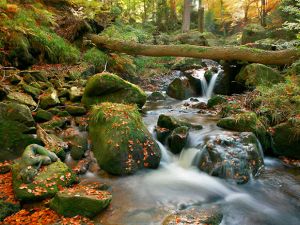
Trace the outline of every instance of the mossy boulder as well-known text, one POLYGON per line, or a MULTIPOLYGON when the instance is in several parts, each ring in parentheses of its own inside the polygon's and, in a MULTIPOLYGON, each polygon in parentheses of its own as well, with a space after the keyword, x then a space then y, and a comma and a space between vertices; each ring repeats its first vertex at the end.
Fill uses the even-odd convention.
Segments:
POLYGON ((1 200, 0 201, 0 221, 4 221, 2 220, 9 216, 19 211, 21 208, 19 204, 16 204, 8 202, 1 200))
POLYGON ((260 172, 263 167, 263 156, 261 151, 257 140, 254 134, 249 132, 245 132, 238 135, 224 135, 214 136, 210 137, 203 147, 202 152, 201 152, 198 165, 199 169, 211 175, 223 178, 236 181, 238 183, 247 183, 251 176, 258 176, 260 172))
POLYGON ((254 112, 243 112, 245 113, 241 113, 233 115, 229 117, 222 118, 222 119, 218 121, 217 126, 221 127, 222 128, 234 131, 243 132, 252 132, 257 136, 263 147, 265 151, 266 150, 270 148, 270 136, 267 131, 265 127, 254 112))
POLYGON ((84 91, 82 88, 76 87, 71 87, 69 91, 69 97, 72 102, 80 102, 82 98, 84 91))
POLYGON ((168 138, 168 144, 171 151, 172 152, 175 154, 179 154, 182 150, 186 144, 187 142, 189 130, 189 128, 185 126, 181 126, 174 129, 171 134, 168 138))
POLYGON ((18 92, 9 92, 8 96, 7 94, 7 99, 11 100, 9 101, 14 101, 18 103, 26 105, 30 107, 33 106, 31 107, 36 107, 37 105, 37 104, 30 95, 24 93, 18 92))
POLYGON ((22 153, 27 145, 35 143, 40 143, 40 141, 31 134, 35 129, 34 125, 35 125, 30 109, 26 106, 21 104, 9 102, 2 102, 0 105, 0 144, 1 142, 0 151, 0 161, 18 158, 22 153))
POLYGON ((197 206, 193 206, 193 207, 183 210, 180 211, 170 215, 165 218, 162 224, 164 225, 168 225, 189 224, 202 224, 219 225, 222 221, 223 215, 219 206, 207 206, 201 207, 197 206))
POLYGON ((64 187, 69 186, 76 182, 77 178, 76 176, 67 165, 60 161, 58 161, 46 166, 42 167, 34 178, 32 183, 26 184, 22 182, 21 176, 21 172, 23 168, 21 163, 17 163, 12 166, 13 184, 13 188, 16 198, 22 201, 37 201, 52 197, 59 191, 60 187, 64 187))
POLYGON ((87 111, 84 106, 80 105, 73 104, 71 105, 66 105, 65 109, 70 115, 75 116, 81 116, 86 114, 87 112, 87 111))
POLYGON ((266 30, 261 25, 257 24, 248 24, 244 29, 242 33, 242 44, 253 43, 258 40, 264 39, 267 37, 266 30))
POLYGON ((216 106, 217 105, 221 104, 225 102, 227 102, 227 100, 224 96, 220 95, 216 95, 214 96, 210 99, 208 100, 207 105, 208 108, 212 108, 216 106))
POLYGON ((124 80, 116 75, 108 73, 100 73, 102 74, 97 74, 90 78, 87 83, 82 100, 83 104, 88 107, 92 106, 92 105, 104 102, 108 102, 130 104, 136 104, 141 108, 145 103, 147 97, 143 90, 142 90, 137 86, 124 80))
POLYGON ((260 85, 269 86, 276 84, 283 81, 284 80, 280 73, 274 69, 264 65, 256 63, 254 63, 248 65, 244 67, 236 77, 235 79, 242 84, 251 89, 255 88, 255 87, 260 85))
POLYGON ((160 162, 161 156, 161 152, 157 144, 143 123, 142 119, 137 107, 133 105, 129 105, 110 103, 107 102, 93 107, 93 109, 90 120, 89 131, 92 143, 92 149, 100 167, 111 174, 119 175, 134 174, 138 169, 145 168, 157 168, 160 162))
POLYGON ((180 77, 174 79, 167 88, 167 95, 173 98, 180 100, 184 100, 190 97, 198 95, 196 94, 198 93, 194 89, 190 83, 189 79, 186 77, 180 77))
POLYGON ((108 192, 99 190, 85 186, 76 186, 76 187, 64 190, 57 193, 50 203, 50 208, 62 215, 68 217, 73 217, 79 215, 91 218, 97 215, 107 207, 110 203, 112 199, 112 195, 108 192))
POLYGON ((159 117, 157 122, 157 126, 161 127, 162 128, 166 128, 170 130, 174 130, 176 128, 183 126, 190 127, 188 128, 202 129, 202 126, 197 124, 194 124, 184 121, 173 116, 162 114, 159 117))
POLYGON ((57 91, 53 89, 52 89, 48 91, 41 96, 40 97, 40 107, 43 109, 47 109, 49 108, 57 105, 61 103, 60 102, 58 96, 57 91))
POLYGON ((39 98, 37 97, 41 94, 41 90, 38 88, 31 86, 32 85, 23 84, 22 86, 24 91, 32 96, 32 97, 37 98, 39 98))
POLYGON ((300 119, 291 118, 286 122, 279 124, 274 127, 273 126, 274 132, 272 136, 273 140, 273 147, 274 153, 278 155, 285 156, 293 158, 300 159, 300 119))
POLYGON ((53 114, 52 113, 42 109, 39 109, 34 116, 35 120, 38 122, 44 122, 49 121, 53 118, 53 114))
POLYGON ((161 92, 157 91, 156 91, 152 93, 147 97, 147 100, 152 102, 165 100, 166 98, 161 92))

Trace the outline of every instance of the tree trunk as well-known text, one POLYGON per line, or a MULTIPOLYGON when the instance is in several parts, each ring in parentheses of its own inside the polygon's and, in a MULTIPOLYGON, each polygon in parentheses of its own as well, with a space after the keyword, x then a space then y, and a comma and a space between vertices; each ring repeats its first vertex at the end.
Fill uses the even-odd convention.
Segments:
POLYGON ((119 52, 126 53, 130 55, 139 55, 160 57, 164 56, 187 57, 207 59, 218 60, 229 60, 227 61, 238 60, 266 64, 284 65, 293 63, 295 61, 300 58, 300 51, 296 50, 270 51, 266 51, 252 48, 248 48, 244 46, 240 47, 204 47, 192 45, 149 45, 141 44, 133 42, 123 42, 118 40, 114 40, 106 37, 91 34, 86 37, 89 39, 99 48, 104 48, 119 52))
POLYGON ((198 20, 198 28, 201 33, 205 32, 204 31, 204 7, 202 7, 202 0, 199 0, 198 16, 199 17, 198 20))
POLYGON ((266 0, 261 0, 261 24, 264 28, 266 25, 266 0))
POLYGON ((184 32, 184 33, 189 31, 190 30, 191 8, 191 0, 184 0, 184 6, 183 17, 182 32, 184 32))

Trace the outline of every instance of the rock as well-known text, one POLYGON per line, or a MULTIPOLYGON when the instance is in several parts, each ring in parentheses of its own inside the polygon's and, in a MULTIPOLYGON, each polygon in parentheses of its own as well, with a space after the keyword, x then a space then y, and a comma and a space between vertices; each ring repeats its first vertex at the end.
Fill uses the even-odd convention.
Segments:
POLYGON ((262 123, 256 115, 255 113, 251 112, 243 112, 245 113, 241 113, 224 118, 218 121, 217 126, 222 127, 222 128, 234 131, 243 132, 252 132, 257 136, 263 147, 265 151, 266 150, 270 147, 270 137, 266 130, 265 126, 262 123))
POLYGON ((87 112, 85 108, 86 107, 84 107, 80 105, 76 105, 72 104, 74 105, 66 105, 66 108, 65 109, 70 115, 75 116, 81 116, 86 114, 87 112))
POLYGON ((82 159, 84 155, 88 148, 88 139, 87 132, 78 132, 80 131, 74 128, 69 128, 64 131, 63 131, 61 135, 64 141, 68 142, 71 156, 74 160, 78 160, 82 159))
POLYGON ((157 126, 156 125, 155 130, 157 138, 157 140, 161 142, 163 145, 165 142, 165 141, 170 134, 171 134, 172 130, 165 128, 157 126))
POLYGON ((19 211, 21 208, 19 204, 15 204, 1 200, 0 201, 0 221, 1 221, 5 220, 3 219, 19 211))
POLYGON ((69 75, 65 78, 72 80, 76 80, 81 78, 85 78, 85 79, 95 74, 95 66, 87 64, 88 63, 81 63, 80 65, 74 66, 68 70, 67 74, 69 75))
POLYGON ((259 40, 263 39, 267 37, 266 30, 261 25, 257 24, 248 24, 244 29, 242 35, 242 44, 253 43, 258 40, 259 40))
POLYGON ((39 109, 36 113, 34 117, 37 122, 44 122, 49 121, 53 118, 53 114, 45 110, 41 109, 39 109))
POLYGON ((197 125, 186 122, 169 115, 161 114, 159 117, 157 124, 158 126, 162 128, 166 128, 170 130, 173 130, 178 127, 185 126, 190 128, 201 129, 202 129, 202 127, 201 125, 197 125))
POLYGON ((223 215, 220 208, 216 206, 204 207, 200 207, 194 206, 194 207, 184 210, 179 211, 169 216, 167 216, 166 220, 165 218, 162 224, 165 225, 173 225, 200 224, 219 225, 222 221, 223 215))
POLYGON ((25 84, 22 85, 22 86, 25 92, 31 95, 32 97, 37 98, 39 98, 37 97, 41 94, 41 90, 32 86, 25 84))
POLYGON ((22 201, 39 201, 48 198, 52 197, 58 192, 61 187, 69 186, 77 181, 77 177, 76 176, 67 165, 60 161, 58 161, 44 167, 40 170, 38 172, 33 178, 33 182, 28 184, 22 183, 21 175, 20 173, 23 168, 22 168, 20 163, 17 163, 12 166, 13 184, 13 188, 16 198, 22 201))
POLYGON ((37 104, 30 95, 24 94, 25 93, 15 92, 9 92, 9 94, 7 96, 8 99, 25 105, 30 106, 36 107, 37 105, 37 104))
POLYGON ((186 144, 187 143, 188 135, 189 128, 185 126, 181 126, 174 129, 171 134, 168 138, 168 143, 171 151, 175 154, 179 154, 186 144))
POLYGON ((300 124, 300 120, 295 118, 290 118, 288 121, 277 125, 274 128, 273 126, 274 132, 272 136, 273 140, 273 146, 274 153, 278 155, 285 156, 293 158, 300 159, 300 137, 299 132, 300 124))
POLYGON ((251 89, 255 88, 255 87, 260 85, 269 86, 280 82, 283 81, 283 77, 279 74, 279 72, 271 68, 261 64, 255 63, 248 65, 244 67, 236 77, 235 80, 243 84, 247 87, 251 89))
POLYGON ((210 82, 214 72, 211 70, 207 70, 204 75, 205 78, 208 84, 210 82))
POLYGON ((137 108, 133 105, 116 104, 106 102, 94 107, 91 115, 89 127, 89 132, 92 143, 92 149, 100 167, 111 174, 119 175, 134 174, 138 169, 147 168, 157 168, 159 165, 161 157, 161 152, 157 144, 145 126, 139 113, 137 108))
POLYGON ((31 81, 27 83, 31 83, 33 81, 37 81, 48 82, 46 73, 42 71, 37 71, 23 70, 25 71, 20 71, 19 74, 21 77, 27 76, 29 75, 30 76, 32 80, 29 80, 31 81))
POLYGON ((55 107, 53 108, 51 108, 48 110, 47 111, 59 117, 67 117, 71 115, 67 112, 68 111, 62 110, 58 109, 60 108, 55 107))
POLYGON ((26 106, 21 104, 9 102, 8 103, 2 102, 0 104, 0 144, 1 142, 0 149, 0 161, 8 160, 10 159, 14 159, 20 156, 24 150, 27 145, 35 143, 39 143, 41 142, 29 133, 35 130, 34 126, 35 124, 30 109, 26 106))
POLYGON ((72 102, 80 102, 82 98, 84 91, 82 88, 76 87, 71 87, 69 91, 69 97, 72 102))
POLYGON ((230 75, 222 71, 221 71, 218 76, 216 80, 215 86, 213 91, 215 94, 224 95, 229 95, 231 90, 230 91, 231 83, 230 75))
POLYGON ((167 95, 171 97, 179 100, 183 100, 193 96, 196 96, 197 94, 197 93, 193 88, 190 83, 188 78, 184 77, 179 77, 181 78, 175 78, 168 87, 167 90, 167 95))
POLYGON ((207 105, 209 108, 212 108, 217 105, 221 104, 228 101, 227 100, 224 96, 218 95, 213 96, 211 99, 208 100, 207 105))
POLYGON ((40 97, 40 107, 43 109, 47 109, 49 108, 57 105, 61 103, 60 102, 58 98, 57 91, 53 89, 45 93, 41 96, 40 97))
POLYGON ((122 79, 116 75, 108 73, 100 73, 102 74, 97 74, 90 78, 87 83, 82 100, 85 106, 89 107, 94 104, 105 102, 109 102, 129 104, 137 104, 141 108, 145 103, 147 98, 145 93, 137 86, 126 81, 122 79))
POLYGON ((41 127, 46 130, 50 130, 50 131, 55 129, 59 129, 64 127, 68 121, 68 118, 64 117, 54 117, 53 119, 44 123, 40 124, 41 127))
POLYGON ((99 190, 85 186, 76 186, 73 188, 66 189, 57 193, 50 203, 50 208, 62 215, 68 217, 73 217, 78 215, 91 218, 97 215, 107 207, 110 203, 112 199, 112 195, 108 192, 99 190))
POLYGON ((166 98, 161 92, 157 91, 156 91, 152 93, 148 96, 147 100, 150 101, 155 102, 153 101, 158 101, 165 100, 166 98))
POLYGON ((174 37, 175 40, 180 42, 182 44, 186 44, 202 46, 208 46, 208 43, 202 32, 196 31, 191 31, 189 32, 180 34, 174 37))
POLYGON ((238 183, 247 183, 251 176, 257 177, 263 167, 263 156, 261 151, 257 140, 254 134, 249 132, 245 132, 238 135, 230 135, 232 136, 224 135, 214 136, 210 137, 208 141, 204 145, 200 155, 198 166, 201 170, 211 175, 226 179, 234 180, 238 183))
POLYGON ((191 58, 183 58, 178 62, 174 64, 171 68, 173 70, 179 70, 183 72, 188 70, 192 70, 195 69, 195 70, 203 68, 205 66, 205 62, 204 64, 201 59, 191 58))

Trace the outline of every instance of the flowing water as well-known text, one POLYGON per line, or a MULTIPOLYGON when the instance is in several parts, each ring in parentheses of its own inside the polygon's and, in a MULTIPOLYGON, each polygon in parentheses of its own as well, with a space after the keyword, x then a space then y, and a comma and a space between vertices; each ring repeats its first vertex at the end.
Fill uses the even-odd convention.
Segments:
MULTIPOLYGON (((258 179, 253 179, 245 185, 239 185, 205 174, 194 166, 200 151, 199 147, 209 136, 232 133, 216 127, 217 116, 200 114, 195 110, 184 106, 185 102, 167 98, 167 100, 153 103, 147 103, 144 109, 144 122, 155 138, 153 130, 159 116, 163 113, 172 115, 203 126, 202 130, 191 130, 189 137, 188 144, 181 154, 176 156, 171 153, 165 145, 158 143, 162 152, 162 160, 159 168, 155 170, 145 170, 129 177, 111 177, 96 175, 90 172, 83 177, 83 182, 92 182, 97 181, 104 182, 112 186, 113 200, 110 207, 98 217, 97 221, 104 225, 151 225, 161 224, 165 217, 172 213, 190 206, 208 204, 219 205, 223 213, 222 225, 247 225, 274 224, 295 225, 300 223, 300 179, 299 170, 295 170, 285 167, 278 159, 265 158, 265 170, 258 179)), ((201 101, 206 101, 212 93, 208 84, 205 96, 197 98, 201 101)), ((216 73, 211 82, 215 82, 217 75, 216 73)))

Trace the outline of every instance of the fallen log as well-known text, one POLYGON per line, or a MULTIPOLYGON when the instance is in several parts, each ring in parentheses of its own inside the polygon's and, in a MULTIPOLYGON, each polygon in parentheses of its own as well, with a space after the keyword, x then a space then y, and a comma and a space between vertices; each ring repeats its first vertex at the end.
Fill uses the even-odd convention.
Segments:
POLYGON ((112 39, 102 36, 90 34, 86 36, 99 48, 104 48, 132 55, 138 55, 160 57, 164 56, 185 57, 219 60, 225 60, 230 61, 235 60, 246 61, 255 63, 281 65, 289 65, 300 58, 300 50, 295 49, 276 51, 267 51, 259 49, 242 46, 210 47, 190 45, 150 45, 133 42, 129 42, 112 39))

